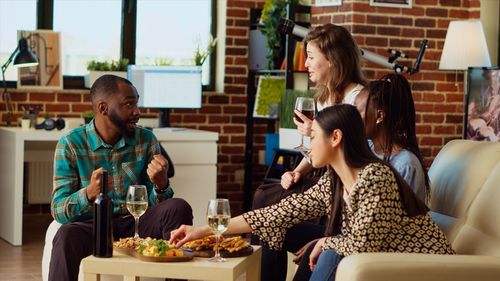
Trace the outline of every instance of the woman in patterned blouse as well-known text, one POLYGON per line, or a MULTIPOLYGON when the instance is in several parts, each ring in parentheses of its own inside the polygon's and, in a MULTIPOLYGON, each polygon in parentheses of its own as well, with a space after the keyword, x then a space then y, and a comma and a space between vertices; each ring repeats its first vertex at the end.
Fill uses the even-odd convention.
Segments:
MULTIPOLYGON (((323 175, 316 185, 302 193, 294 194, 271 206, 249 212, 231 219, 226 234, 251 232, 257 235, 272 248, 280 249, 287 229, 302 221, 328 214, 330 218, 326 232, 328 236, 319 240, 310 256, 310 263, 314 273, 310 280, 324 280, 325 276, 317 276, 314 266, 322 251, 331 249, 337 253, 336 264, 332 264, 333 274, 342 257, 363 252, 398 252, 413 253, 454 254, 452 249, 444 234, 427 214, 428 209, 414 194, 406 183, 392 167, 376 157, 371 151, 367 143, 362 119, 356 108, 350 105, 343 104, 330 107, 318 113, 313 123, 310 156, 314 167, 328 166, 328 172, 323 175)), ((170 242, 180 246, 186 242, 203 237, 212 233, 208 226, 196 227, 184 225, 172 232, 170 242)))

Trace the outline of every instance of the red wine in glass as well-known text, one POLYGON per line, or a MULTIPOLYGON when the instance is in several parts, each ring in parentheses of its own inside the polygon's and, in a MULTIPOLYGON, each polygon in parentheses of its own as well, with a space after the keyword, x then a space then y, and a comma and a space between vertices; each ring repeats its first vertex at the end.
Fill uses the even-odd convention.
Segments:
MULTIPOLYGON (((295 109, 303 114, 308 118, 311 120, 314 118, 314 100, 313 98, 303 97, 298 97, 296 100, 295 109)), ((302 134, 301 137, 300 145, 294 148, 294 149, 298 151, 303 155, 306 160, 310 161, 309 153, 309 149, 308 148, 304 146, 304 142, 303 141, 304 137, 302 134)), ((294 114, 297 121, 303 123, 303 120, 300 119, 297 115, 298 114, 294 114)))
MULTIPOLYGON (((314 110, 303 110, 305 109, 301 110, 301 113, 307 117, 308 119, 313 120, 314 116, 314 110)), ((295 116, 295 118, 298 122, 303 123, 302 119, 296 114, 294 114, 295 116)))

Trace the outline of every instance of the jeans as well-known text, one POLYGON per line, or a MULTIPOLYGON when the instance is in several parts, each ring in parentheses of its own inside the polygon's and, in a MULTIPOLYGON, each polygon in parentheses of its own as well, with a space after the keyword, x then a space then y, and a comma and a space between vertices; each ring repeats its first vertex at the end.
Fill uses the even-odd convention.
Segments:
POLYGON ((338 265, 343 257, 333 250, 324 250, 320 255, 318 259, 313 272, 311 276, 310 281, 318 281, 335 280, 335 276, 338 265))

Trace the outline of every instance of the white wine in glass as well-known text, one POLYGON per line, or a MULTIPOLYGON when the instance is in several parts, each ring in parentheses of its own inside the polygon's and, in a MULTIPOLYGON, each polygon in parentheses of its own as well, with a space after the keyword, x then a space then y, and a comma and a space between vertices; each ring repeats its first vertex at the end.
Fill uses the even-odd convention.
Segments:
POLYGON ((230 220, 230 208, 228 199, 213 199, 209 201, 207 212, 207 221, 209 226, 214 233, 216 238, 215 253, 214 257, 210 258, 209 261, 214 262, 223 262, 226 260, 220 256, 219 247, 219 241, 222 233, 226 231, 230 220))
POLYGON ((135 221, 135 231, 134 238, 139 238, 138 230, 139 218, 144 214, 148 207, 148 196, 146 186, 142 185, 132 185, 128 188, 126 201, 127 209, 134 217, 135 221))

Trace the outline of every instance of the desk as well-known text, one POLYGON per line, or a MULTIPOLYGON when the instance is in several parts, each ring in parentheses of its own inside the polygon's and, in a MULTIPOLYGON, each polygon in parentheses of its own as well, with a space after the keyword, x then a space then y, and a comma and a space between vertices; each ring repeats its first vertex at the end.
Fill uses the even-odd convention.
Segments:
POLYGON ((216 263, 210 262, 205 258, 196 258, 188 262, 166 263, 145 262, 132 257, 117 253, 111 258, 98 258, 91 256, 84 258, 81 263, 81 267, 84 275, 84 281, 94 281, 99 280, 101 274, 123 275, 125 281, 135 281, 137 277, 141 276, 146 277, 157 277, 164 278, 224 281, 234 281, 242 274, 246 272, 246 280, 251 281, 258 281, 260 278, 261 256, 261 250, 260 246, 254 246, 254 252, 251 256, 227 259, 227 262, 221 263, 216 263))
MULTIPOLYGON (((22 245, 23 190, 24 162, 43 161, 53 161, 55 147, 57 141, 70 130, 57 131, 33 130, 24 130, 20 128, 0 127, 0 237, 15 246, 22 245)), ((176 173, 172 180, 175 196, 183 198, 191 204, 195 218, 194 224, 205 224, 207 201, 216 197, 217 159, 217 147, 218 133, 190 129, 176 128, 159 128, 152 130, 170 155, 175 167, 176 173)))

